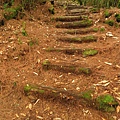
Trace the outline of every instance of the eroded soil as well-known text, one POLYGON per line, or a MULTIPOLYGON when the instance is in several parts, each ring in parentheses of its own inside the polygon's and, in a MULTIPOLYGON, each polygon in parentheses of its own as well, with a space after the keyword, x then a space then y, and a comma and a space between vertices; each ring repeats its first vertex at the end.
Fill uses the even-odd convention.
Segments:
MULTIPOLYGON (((90 88, 94 88, 97 95, 107 93, 109 93, 115 97, 120 104, 120 101, 120 41, 120 28, 112 27, 102 22, 103 9, 98 13, 89 13, 89 18, 93 20, 93 24, 91 27, 105 28, 104 32, 103 30, 95 32, 87 32, 83 34, 69 34, 65 32, 69 29, 63 28, 56 28, 56 25, 61 22, 53 20, 53 18, 67 14, 65 8, 61 6, 55 6, 55 15, 51 15, 48 10, 49 6, 49 2, 44 5, 38 6, 35 10, 31 10, 31 13, 26 13, 27 16, 22 19, 17 20, 13 19, 8 21, 5 21, 5 25, 0 27, 0 92, 0 120, 65 120, 120 120, 120 113, 118 109, 116 112, 112 113, 103 112, 94 108, 81 104, 80 100, 74 100, 76 99, 68 100, 64 99, 45 96, 36 97, 31 95, 32 96, 26 96, 24 93, 24 86, 27 84, 43 85, 62 89, 76 91, 82 91, 86 90, 90 88), (42 68, 42 62, 47 59, 54 64, 70 65, 74 65, 88 67, 92 70, 92 74, 88 75, 82 74, 78 74, 55 70, 47 70, 47 71, 42 68), (54 52, 47 52, 45 49, 48 48, 73 48, 86 49, 90 48, 98 50, 98 54, 93 56, 89 56, 85 57, 80 54, 73 54, 71 55, 60 52, 52 51, 54 52), (70 38, 75 37, 82 37, 86 35, 93 35, 97 36, 97 41, 89 43, 89 42, 78 43, 61 41, 57 40, 60 38, 66 37, 70 38), (23 36, 22 33, 23 24, 25 24, 25 29, 27 33, 27 36, 23 36), (107 32, 111 32, 113 36, 108 36, 107 32)), ((115 13, 120 10, 116 9, 111 10, 115 13)), ((79 29, 85 29, 84 27, 79 29)))

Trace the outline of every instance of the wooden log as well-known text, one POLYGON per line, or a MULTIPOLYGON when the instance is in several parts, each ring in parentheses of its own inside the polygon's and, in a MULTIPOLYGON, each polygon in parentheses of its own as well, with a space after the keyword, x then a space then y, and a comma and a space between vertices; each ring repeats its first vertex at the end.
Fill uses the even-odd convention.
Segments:
POLYGON ((63 53, 71 55, 76 54, 80 54, 84 57, 97 55, 96 54, 99 52, 97 50, 93 49, 87 49, 73 48, 46 48, 48 49, 44 49, 48 52, 55 52, 53 51, 58 52, 63 52, 63 53))
POLYGON ((65 33, 72 34, 84 34, 92 32, 98 32, 99 29, 97 28, 86 28, 82 29, 72 29, 64 31, 65 33))
POLYGON ((55 52, 53 51, 58 52, 63 52, 63 53, 72 55, 73 54, 82 54, 82 52, 83 50, 79 48, 46 48, 48 49, 44 49, 48 52, 55 52))
POLYGON ((66 13, 66 16, 76 16, 85 15, 89 15, 91 13, 87 12, 84 12, 80 13, 66 13))
POLYGON ((80 20, 82 21, 70 22, 60 23, 55 26, 58 28, 74 28, 72 29, 79 28, 88 27, 93 25, 93 21, 91 20, 80 20))
POLYGON ((70 73, 71 72, 75 74, 83 74, 81 73, 88 75, 90 75, 92 73, 91 69, 87 67, 83 67, 71 65, 55 64, 51 64, 50 61, 46 60, 44 62, 43 60, 42 67, 45 71, 46 70, 51 70, 49 69, 54 70, 60 71, 63 72, 67 73, 65 72, 70 73))
POLYGON ((92 35, 89 36, 79 37, 68 38, 70 37, 62 37, 58 38, 58 40, 67 42, 78 43, 83 43, 96 42, 97 41, 97 37, 92 35))
POLYGON ((66 9, 68 10, 77 9, 87 9, 91 7, 85 6, 80 5, 82 6, 79 5, 68 5, 66 9))
MULTIPOLYGON (((40 98, 40 95, 45 97, 47 98, 47 100, 52 97, 55 99, 56 98, 62 100, 64 99, 69 100, 80 100, 80 104, 84 106, 86 105, 92 108, 93 108, 106 112, 115 112, 117 108, 118 105, 119 107, 119 104, 113 96, 109 94, 99 95, 95 97, 93 97, 95 94, 95 89, 92 89, 92 88, 85 91, 79 92, 69 90, 61 89, 60 89, 53 87, 41 85, 32 85, 28 84, 24 86, 24 91, 25 95, 30 96, 28 95, 36 96, 36 94, 38 94, 40 98)), ((69 102, 68 100, 67 102, 69 102)))
POLYGON ((88 12, 86 13, 90 12, 86 9, 75 9, 67 11, 69 14, 73 14, 80 13, 84 13, 88 12))
POLYGON ((75 21, 84 20, 88 18, 85 16, 59 16, 61 17, 56 17, 55 19, 56 21, 69 22, 75 21))

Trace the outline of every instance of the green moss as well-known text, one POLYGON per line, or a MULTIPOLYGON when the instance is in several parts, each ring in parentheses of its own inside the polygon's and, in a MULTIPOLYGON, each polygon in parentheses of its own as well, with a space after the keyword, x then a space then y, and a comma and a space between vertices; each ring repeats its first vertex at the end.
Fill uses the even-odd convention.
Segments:
POLYGON ((81 23, 81 27, 83 24, 83 28, 85 26, 91 26, 93 23, 93 21, 88 19, 86 20, 81 21, 80 25, 81 23))
POLYGON ((82 97, 88 100, 91 100, 92 99, 92 95, 93 91, 91 90, 86 91, 82 92, 82 97))
POLYGON ((109 18, 112 14, 113 13, 110 13, 107 9, 104 13, 105 18, 109 18))
POLYGON ((78 71, 83 73, 86 74, 91 74, 91 69, 89 68, 79 68, 78 71))
POLYGON ((111 26, 115 25, 114 24, 114 20, 106 20, 105 23, 111 26))
POLYGON ((30 40, 28 43, 28 44, 31 48, 34 44, 34 41, 30 40))
POLYGON ((100 11, 100 9, 98 8, 92 8, 91 7, 90 12, 95 13, 101 12, 100 11))
POLYGON ((25 29, 26 28, 26 24, 27 23, 23 22, 22 27, 22 31, 21 32, 23 36, 27 36, 28 35, 25 29))
POLYGON ((97 50, 91 49, 85 49, 82 53, 82 54, 84 57, 88 56, 92 56, 97 54, 99 52, 97 50))
POLYGON ((38 89, 38 92, 42 94, 45 93, 45 90, 42 90, 38 89))
POLYGON ((54 7, 52 5, 48 10, 51 14, 55 14, 54 7))
POLYGON ((31 91, 32 87, 28 84, 25 86, 24 87, 24 92, 27 93, 31 91))
POLYGON ((43 69, 47 69, 46 70, 50 69, 51 64, 49 60, 44 60, 42 64, 43 69))
POLYGON ((100 30, 101 32, 105 31, 105 28, 101 27, 103 28, 100 28, 100 30))
POLYGON ((116 14, 115 17, 117 22, 120 22, 120 14, 116 14))
POLYGON ((3 15, 4 13, 4 18, 8 20, 12 19, 16 19, 18 15, 19 11, 21 11, 21 7, 19 5, 18 7, 12 8, 5 8, 4 11, 3 15))
POLYGON ((91 36, 87 36, 80 38, 74 38, 68 39, 69 41, 78 42, 89 42, 96 41, 98 39, 94 36, 90 35, 91 36))
POLYGON ((97 28, 93 28, 93 29, 94 32, 98 32, 99 29, 97 28))
POLYGON ((28 84, 25 86, 24 85, 24 90, 25 94, 28 94, 30 92, 37 92, 42 94, 46 91, 38 88, 40 87, 33 86, 28 84))
POLYGON ((107 94, 106 95, 102 95, 97 98, 96 100, 98 107, 97 105, 98 109, 100 109, 107 112, 112 112, 116 110, 115 108, 117 107, 118 103, 111 95, 107 94))
POLYGON ((86 36, 82 38, 81 37, 81 41, 88 42, 97 41, 97 37, 96 37, 92 35, 88 35, 90 36, 86 36))
POLYGON ((70 66, 69 68, 71 72, 72 70, 74 73, 76 68, 74 66, 70 66))
POLYGON ((63 24, 64 23, 60 23, 55 26, 58 28, 75 28, 88 27, 92 25, 93 25, 93 21, 88 19, 84 20, 72 22, 68 22, 63 24))
POLYGON ((27 36, 27 33, 25 29, 21 29, 23 30, 21 32, 23 36, 27 36))

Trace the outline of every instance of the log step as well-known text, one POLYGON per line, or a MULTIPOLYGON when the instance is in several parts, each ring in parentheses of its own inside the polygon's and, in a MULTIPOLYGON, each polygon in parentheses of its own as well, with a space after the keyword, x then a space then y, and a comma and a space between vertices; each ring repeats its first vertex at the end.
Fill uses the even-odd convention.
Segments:
POLYGON ((86 28, 82 29, 74 29, 70 30, 72 29, 64 31, 65 33, 70 34, 86 34, 92 32, 98 32, 99 28, 86 28))
POLYGON ((89 49, 91 48, 87 49, 89 48, 85 49, 75 48, 46 48, 45 51, 50 52, 63 52, 63 53, 71 55, 76 54, 81 54, 83 57, 92 56, 96 55, 98 52, 98 51, 94 49, 89 49))
POLYGON ((87 16, 60 16, 55 18, 56 21, 69 22, 75 21, 84 20, 88 18, 87 16))
POLYGON ((92 35, 88 35, 90 36, 79 37, 75 37, 71 38, 67 37, 62 37, 58 38, 58 40, 67 42, 78 43, 83 43, 96 42, 97 41, 97 37, 92 35))
POLYGON ((90 68, 86 67, 77 66, 73 65, 69 65, 57 64, 53 64, 49 61, 48 60, 44 60, 42 64, 42 68, 45 70, 55 70, 67 73, 81 74, 84 73, 82 74, 90 75, 92 72, 90 68))
POLYGON ((89 19, 85 20, 84 20, 72 22, 59 23, 55 26, 58 28, 74 28, 72 29, 79 28, 88 27, 93 25, 93 21, 91 20, 87 20, 89 19))

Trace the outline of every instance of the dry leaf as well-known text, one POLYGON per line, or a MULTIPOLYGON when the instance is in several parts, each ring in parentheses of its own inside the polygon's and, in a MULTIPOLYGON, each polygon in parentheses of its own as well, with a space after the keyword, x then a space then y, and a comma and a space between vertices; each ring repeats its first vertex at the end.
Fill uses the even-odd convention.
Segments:
POLYGON ((108 65, 112 65, 112 63, 107 62, 103 62, 108 65))
POLYGON ((120 111, 120 106, 117 106, 116 111, 118 114, 120 111))
POLYGON ((38 116, 36 116, 37 118, 42 120, 43 118, 44 117, 38 116))
POLYGON ((28 106, 28 107, 31 111, 32 108, 32 106, 31 102, 28 106))
POLYGON ((107 120, 104 118, 102 118, 102 120, 107 120))

